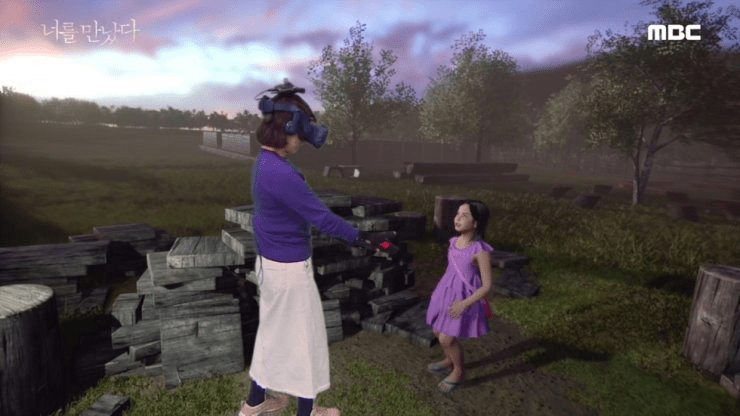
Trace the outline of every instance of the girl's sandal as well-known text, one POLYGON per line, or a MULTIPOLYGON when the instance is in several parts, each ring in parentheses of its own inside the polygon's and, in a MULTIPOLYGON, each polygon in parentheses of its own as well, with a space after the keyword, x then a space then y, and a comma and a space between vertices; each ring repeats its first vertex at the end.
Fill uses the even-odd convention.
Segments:
POLYGON ((438 385, 438 389, 441 393, 446 394, 447 394, 453 391, 463 380, 464 379, 456 380, 458 381, 451 380, 448 378, 444 378, 438 385))
POLYGON ((427 370, 432 373, 442 377, 445 377, 451 373, 452 369, 450 367, 444 366, 441 362, 437 362, 428 365, 427 370))

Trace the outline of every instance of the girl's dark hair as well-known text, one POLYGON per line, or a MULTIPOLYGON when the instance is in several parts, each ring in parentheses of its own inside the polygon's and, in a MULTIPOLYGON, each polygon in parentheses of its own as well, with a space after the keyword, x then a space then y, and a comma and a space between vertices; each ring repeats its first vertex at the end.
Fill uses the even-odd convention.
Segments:
MULTIPOLYGON (((292 119, 292 113, 283 111, 279 111, 274 113, 265 115, 261 123, 256 132, 256 137, 259 143, 278 149, 284 148, 287 144, 287 136, 284 129, 286 123, 292 119)), ((287 96, 276 96, 270 101, 277 102, 286 102, 295 104, 315 122, 316 118, 308 104, 297 95, 287 96)))
POLYGON ((473 241, 484 240, 485 238, 485 231, 489 218, 489 209, 482 201, 476 200, 466 200, 460 204, 468 204, 470 209, 471 214, 474 220, 477 224, 473 236, 473 241))

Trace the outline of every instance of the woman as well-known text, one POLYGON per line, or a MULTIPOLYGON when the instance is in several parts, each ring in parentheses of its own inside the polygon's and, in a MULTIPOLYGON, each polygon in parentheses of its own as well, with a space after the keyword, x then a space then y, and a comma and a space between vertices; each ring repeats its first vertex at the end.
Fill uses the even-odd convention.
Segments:
POLYGON ((257 139, 261 144, 260 152, 254 163, 252 172, 253 230, 257 255, 255 269, 260 287, 259 323, 249 375, 252 380, 250 395, 242 404, 240 416, 249 416, 278 411, 286 406, 288 399, 283 395, 265 395, 265 389, 283 392, 298 397, 298 416, 339 416, 339 409, 314 406, 315 395, 330 388, 328 344, 321 301, 314 279, 311 255, 312 249, 309 222, 325 233, 353 243, 358 239, 358 231, 350 224, 328 209, 308 186, 303 175, 285 156, 296 152, 302 141, 308 140, 317 147, 317 135, 327 137, 325 128, 307 124, 309 119, 315 122, 315 116, 307 104, 294 93, 276 95, 269 102, 265 96, 259 106, 265 116, 256 133, 257 139))

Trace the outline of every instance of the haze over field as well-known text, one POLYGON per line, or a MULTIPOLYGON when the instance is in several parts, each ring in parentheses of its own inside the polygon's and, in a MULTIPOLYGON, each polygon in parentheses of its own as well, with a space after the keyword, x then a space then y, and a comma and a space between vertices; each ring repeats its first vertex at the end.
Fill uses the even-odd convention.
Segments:
MULTIPOLYGON (((140 107, 146 109, 174 108, 226 112, 230 118, 240 111, 258 112, 254 95, 288 77, 295 84, 307 88, 306 101, 320 111, 306 72, 311 61, 318 59, 324 46, 340 48, 357 20, 367 25, 365 40, 374 43, 376 55, 383 49, 391 50, 398 58, 393 68, 398 71, 391 84, 405 82, 420 96, 440 65, 449 65, 454 41, 464 34, 482 29, 487 36, 484 43, 493 49, 502 49, 514 58, 523 72, 572 63, 585 57, 587 38, 597 29, 625 33, 625 24, 651 20, 650 6, 641 6, 637 0, 594 2, 586 0, 546 1, 328 1, 310 3, 299 1, 248 2, 224 0, 188 0, 151 3, 140 1, 66 1, 50 2, 13 0, 0 2, 0 71, 3 84, 40 99, 72 97, 105 105, 140 107)), ((715 8, 731 5, 733 0, 715 1, 715 8)))

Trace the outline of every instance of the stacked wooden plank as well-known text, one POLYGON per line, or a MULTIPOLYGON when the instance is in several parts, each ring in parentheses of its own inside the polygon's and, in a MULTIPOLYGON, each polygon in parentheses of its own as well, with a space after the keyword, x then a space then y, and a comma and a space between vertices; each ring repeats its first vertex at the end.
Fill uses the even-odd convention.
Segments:
POLYGON ((105 376, 136 374, 164 375, 166 388, 175 387, 185 380, 243 371, 245 362, 244 353, 242 303, 237 291, 237 277, 228 272, 227 266, 245 265, 245 257, 234 251, 222 242, 221 236, 178 237, 169 252, 153 252, 147 254, 147 268, 137 282, 137 294, 120 294, 113 307, 111 314, 119 327, 111 332, 111 341, 113 349, 126 348, 128 349, 106 364, 105 376))
POLYGON ((514 174, 518 165, 514 163, 457 163, 445 162, 439 163, 417 162, 404 162, 403 169, 394 172, 393 176, 398 179, 405 178, 413 178, 418 184, 439 184, 491 182, 495 183, 510 182, 523 182, 528 181, 530 175, 522 174, 514 174))
POLYGON ((96 266, 104 266, 107 262, 107 258, 109 247, 109 241, 91 241, 93 242, 70 243, 25 246, 0 248, 0 285, 5 285, 19 283, 34 283, 48 286, 55 292, 58 313, 68 313, 80 308, 80 304, 84 303, 86 309, 104 304, 108 289, 100 288, 94 291, 81 291, 78 286, 79 280, 88 274, 89 269, 96 266))
MULTIPOLYGON (((418 216, 407 212, 403 215, 396 215, 402 208, 401 202, 370 196, 351 196, 329 190, 316 189, 315 193, 327 206, 359 230, 372 232, 398 244, 400 251, 393 256, 382 252, 368 253, 349 246, 339 239, 322 234, 312 227, 312 235, 314 275, 323 301, 324 315, 329 343, 343 339, 345 332, 363 328, 381 331, 390 330, 391 326, 386 329, 386 323, 420 300, 407 289, 414 285, 414 271, 409 268, 412 257, 407 250, 405 242, 399 240, 398 231, 419 226, 418 216), (383 320, 374 326, 371 322, 383 320)), ((222 230, 224 240, 234 251, 254 256, 254 251, 251 220, 252 205, 226 209, 225 218, 240 227, 222 230)), ((431 345, 433 334, 418 324, 419 319, 425 319, 425 311, 413 310, 392 324, 403 326, 397 332, 422 345, 431 345), (414 325, 401 324, 406 321, 414 322, 414 325)), ((234 270, 249 281, 257 282, 253 268, 234 270)), ((403 234, 417 236, 418 231, 403 234)), ((424 219, 420 227, 423 235, 424 219)))

